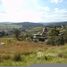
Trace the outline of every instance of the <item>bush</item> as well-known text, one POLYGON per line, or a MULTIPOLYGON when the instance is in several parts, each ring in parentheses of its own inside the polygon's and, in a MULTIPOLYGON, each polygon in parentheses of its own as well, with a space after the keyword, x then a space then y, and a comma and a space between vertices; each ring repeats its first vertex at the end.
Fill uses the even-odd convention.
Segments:
POLYGON ((0 62, 4 62, 2 61, 7 60, 11 59, 11 56, 9 55, 0 55, 0 62))
POLYGON ((63 36, 56 36, 55 39, 55 45, 64 45, 64 41, 63 36))
MULTIPOLYGON (((47 44, 56 45, 64 45, 65 41, 64 39, 66 39, 67 37, 66 37, 62 35, 58 35, 62 33, 58 32, 60 31, 55 28, 54 28, 52 29, 48 32, 48 39, 47 44)), ((65 35, 66 35, 66 34, 65 33, 65 35)))
POLYGON ((11 58, 11 56, 9 55, 4 55, 2 56, 4 60, 12 59, 11 58))
POLYGON ((21 61, 22 59, 21 55, 19 54, 15 54, 13 60, 16 61, 21 61))
POLYGON ((52 29, 48 32, 49 37, 50 36, 58 36, 59 32, 60 31, 54 28, 52 29))
POLYGON ((55 45, 54 41, 54 37, 49 37, 47 42, 45 43, 48 45, 55 45))
POLYGON ((64 45, 64 40, 63 36, 50 36, 52 37, 48 38, 47 44, 50 45, 64 45))
POLYGON ((18 29, 14 29, 14 34, 16 39, 19 40, 21 40, 19 38, 21 31, 18 29))

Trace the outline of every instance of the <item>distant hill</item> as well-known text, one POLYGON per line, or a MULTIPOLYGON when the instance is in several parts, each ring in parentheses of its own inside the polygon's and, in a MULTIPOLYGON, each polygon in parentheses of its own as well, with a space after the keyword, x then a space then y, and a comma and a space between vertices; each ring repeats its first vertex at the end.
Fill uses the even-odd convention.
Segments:
POLYGON ((19 25, 11 23, 0 23, 0 30, 10 30, 16 28, 21 28, 21 25, 19 25))
POLYGON ((38 22, 40 23, 28 22, 22 22, 20 23, 14 23, 17 25, 22 25, 22 29, 31 29, 36 27, 40 27, 51 26, 56 26, 67 25, 67 22, 54 22, 46 23, 38 22))
POLYGON ((30 29, 36 27, 44 27, 44 25, 40 23, 36 23, 28 22, 24 22, 22 23, 16 23, 16 25, 22 25, 22 28, 25 29, 30 29))
POLYGON ((27 29, 31 29, 37 27, 52 26, 58 26, 63 25, 67 25, 67 22, 58 22, 46 23, 38 22, 40 23, 28 22, 23 22, 19 23, 21 22, 15 23, 3 22, 5 23, 0 23, 0 29, 10 29, 8 30, 15 28, 27 29))
POLYGON ((41 23, 45 26, 56 26, 67 25, 67 21, 63 22, 55 22, 45 23, 41 23))

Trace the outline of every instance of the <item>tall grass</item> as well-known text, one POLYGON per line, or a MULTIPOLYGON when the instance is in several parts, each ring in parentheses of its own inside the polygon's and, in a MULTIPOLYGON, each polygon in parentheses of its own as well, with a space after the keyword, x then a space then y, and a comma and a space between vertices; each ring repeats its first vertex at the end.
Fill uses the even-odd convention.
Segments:
POLYGON ((9 66, 10 64, 11 66, 13 65, 16 66, 14 65, 20 66, 25 65, 38 64, 53 63, 67 63, 67 44, 66 44, 62 46, 51 46, 47 45, 44 43, 37 43, 25 41, 17 41, 16 39, 12 38, 1 38, 0 41, 0 43, 3 42, 6 44, 1 46, 4 46, 0 48, 0 65, 3 65, 1 66, 5 65, 9 66), (43 56, 39 58, 37 56, 37 52, 38 54, 39 50, 41 50, 43 54, 43 56))

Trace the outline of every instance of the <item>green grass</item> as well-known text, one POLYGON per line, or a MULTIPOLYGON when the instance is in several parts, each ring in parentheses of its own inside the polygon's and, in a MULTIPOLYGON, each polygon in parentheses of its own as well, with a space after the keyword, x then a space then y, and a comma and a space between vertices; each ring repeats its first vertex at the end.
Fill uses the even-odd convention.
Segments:
POLYGON ((43 43, 37 43, 25 41, 17 41, 16 39, 12 38, 2 38, 1 37, 0 42, 4 42, 6 44, 2 46, 4 47, 0 48, 0 66, 28 66, 34 64, 53 64, 58 63, 63 64, 61 63, 67 64, 67 44, 66 44, 62 46, 50 46, 46 45, 43 43), (16 54, 20 54, 21 58, 22 59, 18 61, 14 61, 13 59, 16 54), (38 58, 37 54, 40 50, 43 54, 43 56, 39 57, 38 58))

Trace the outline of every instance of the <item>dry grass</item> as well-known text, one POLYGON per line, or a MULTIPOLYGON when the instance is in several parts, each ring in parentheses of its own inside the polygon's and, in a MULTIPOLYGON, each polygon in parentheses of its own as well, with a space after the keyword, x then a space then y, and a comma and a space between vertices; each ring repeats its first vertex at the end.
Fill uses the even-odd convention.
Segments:
POLYGON ((18 41, 14 39, 12 39, 2 38, 1 40, 0 38, 0 42, 4 42, 5 44, 6 45, 1 45, 0 52, 0 54, 5 54, 3 53, 7 54, 20 53, 25 53, 34 52, 41 49, 42 50, 46 50, 48 47, 48 45, 46 45, 43 43, 44 44, 40 43, 37 43, 25 41, 18 41))
MULTIPOLYGON (((40 43, 42 42, 37 43, 30 41, 32 42, 26 41, 17 41, 16 39, 12 38, 1 38, 0 41, 0 43, 3 42, 5 43, 5 45, 1 45, 0 48, 0 54, 10 54, 19 53, 23 53, 21 54, 26 53, 37 52, 39 50, 45 51, 49 51, 53 49, 55 50, 56 48, 56 50, 62 48, 63 50, 64 46, 51 46, 44 44, 46 43, 40 43)), ((65 46, 65 48, 66 48, 66 47, 65 46)))
MULTIPOLYGON (((21 62, 22 64, 20 65, 24 65, 25 63, 25 65, 37 63, 67 63, 66 59, 67 61, 67 44, 62 46, 52 46, 46 45, 46 44, 41 42, 37 43, 30 41, 17 41, 16 39, 12 38, 1 38, 0 40, 0 44, 2 42, 6 43, 4 45, 0 45, 0 58, 2 59, 1 62, 3 59, 8 60, 10 59, 10 61, 6 61, 1 64, 4 65, 8 65, 12 64, 13 65, 12 63, 14 62, 14 63, 16 62, 12 61, 12 59, 15 55, 20 54, 21 54, 22 57, 24 54, 24 59, 25 59, 23 63, 22 61, 17 63, 20 63, 18 64, 19 66, 21 62), (44 54, 44 56, 41 58, 39 60, 36 56, 36 55, 39 50, 43 52, 44 54), (45 60, 45 56, 46 56, 47 60, 45 60), (8 62, 10 63, 5 63, 8 62), (58 56, 55 56, 56 55, 58 56)), ((14 65, 16 65, 15 63, 14 65)))

